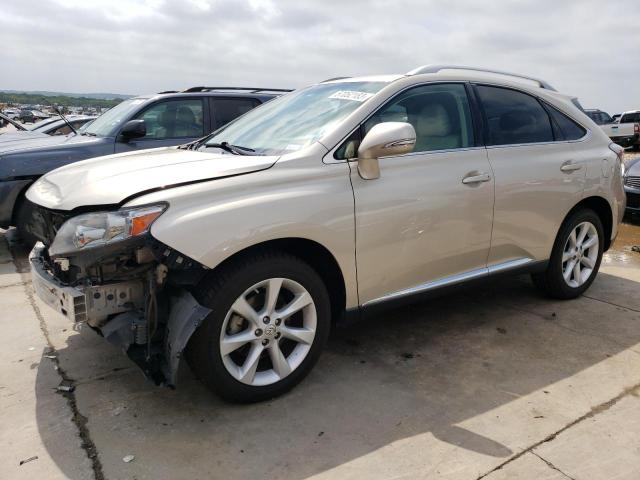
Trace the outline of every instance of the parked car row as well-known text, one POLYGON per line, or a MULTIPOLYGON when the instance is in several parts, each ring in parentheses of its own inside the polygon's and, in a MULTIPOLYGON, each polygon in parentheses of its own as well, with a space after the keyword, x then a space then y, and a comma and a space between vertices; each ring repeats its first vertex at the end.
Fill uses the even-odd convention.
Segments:
POLYGON ((35 123, 40 121, 51 117, 52 116, 39 110, 25 109, 13 109, 9 108, 3 110, 2 114, 12 120, 16 120, 24 124, 29 123, 35 123))
POLYGON ((84 126, 98 117, 95 116, 73 116, 59 117, 53 117, 39 122, 28 128, 18 124, 17 131, 3 133, 0 137, 0 144, 8 142, 14 142, 39 137, 67 135, 71 133, 76 133, 84 126))
POLYGON ((30 256, 33 284, 39 298, 74 322, 84 322, 127 353, 156 382, 173 386, 183 357, 206 385, 226 399, 245 402, 263 400, 286 392, 304 378, 317 361, 334 322, 421 297, 444 288, 501 273, 531 272, 534 283, 550 296, 567 300, 583 293, 595 279, 603 255, 616 237, 625 206, 623 153, 570 97, 559 93, 545 81, 512 74, 451 66, 424 66, 403 75, 332 79, 292 92, 200 88, 128 100, 93 121, 81 135, 32 141, 28 146, 1 150, 3 222, 17 217, 21 230, 38 241, 30 256))
POLYGON ((629 111, 612 117, 606 112, 596 109, 589 109, 584 111, 614 142, 623 147, 632 147, 637 150, 640 149, 640 110, 629 111))
POLYGON ((11 141, 3 142, 4 135, 0 136, 0 227, 17 226, 27 243, 35 243, 35 237, 24 227, 26 216, 24 193, 35 180, 47 172, 61 166, 89 158, 129 151, 178 145, 193 141, 222 126, 253 108, 281 94, 286 90, 251 88, 247 89, 195 87, 182 92, 166 92, 154 95, 137 97, 126 100, 95 119, 77 135, 59 136, 32 136, 11 141))

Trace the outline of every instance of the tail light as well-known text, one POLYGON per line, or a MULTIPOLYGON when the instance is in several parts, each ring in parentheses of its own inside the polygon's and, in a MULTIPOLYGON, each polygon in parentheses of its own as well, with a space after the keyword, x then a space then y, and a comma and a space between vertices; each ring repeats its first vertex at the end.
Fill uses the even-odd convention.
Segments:
POLYGON ((636 123, 635 125, 634 123, 634 133, 636 134, 640 134, 640 124, 636 123))
POLYGON ((626 167, 624 161, 624 148, 614 143, 609 143, 609 149, 615 153, 619 161, 620 176, 624 178, 626 173, 626 167))
POLYGON ((609 145, 609 149, 614 152, 617 156, 620 162, 624 162, 624 152, 625 152, 624 148, 614 143, 610 143, 609 145))

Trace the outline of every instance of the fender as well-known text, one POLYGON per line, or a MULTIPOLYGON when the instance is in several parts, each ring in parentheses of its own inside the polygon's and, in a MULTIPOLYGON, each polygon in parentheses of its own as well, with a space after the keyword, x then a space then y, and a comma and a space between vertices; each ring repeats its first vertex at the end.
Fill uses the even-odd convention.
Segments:
POLYGON ((346 308, 358 306, 356 282, 355 253, 355 208, 348 163, 325 164, 321 161, 322 145, 316 144, 312 151, 300 157, 281 158, 269 170, 254 172, 244 175, 220 179, 213 182, 193 184, 151 193, 132 200, 127 207, 163 202, 169 203, 169 207, 151 226, 152 237, 212 270, 235 254, 252 246, 273 240, 296 238, 311 240, 327 249, 337 262, 347 287, 346 296, 346 308))
POLYGON ((165 361, 162 366, 162 372, 167 386, 173 387, 176 385, 178 369, 183 352, 191 336, 204 320, 211 313, 211 309, 199 304, 189 292, 183 290, 179 296, 172 298, 170 311, 166 329, 165 341, 164 345, 165 361))

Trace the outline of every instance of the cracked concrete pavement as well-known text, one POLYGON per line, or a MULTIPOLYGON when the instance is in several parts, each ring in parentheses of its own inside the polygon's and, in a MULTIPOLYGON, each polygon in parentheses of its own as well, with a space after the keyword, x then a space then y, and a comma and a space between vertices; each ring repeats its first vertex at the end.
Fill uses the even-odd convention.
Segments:
POLYGON ((1 354, 0 381, 0 478, 141 479, 244 478, 287 479, 568 479, 640 479, 640 255, 629 248, 640 243, 640 225, 625 224, 613 249, 606 256, 596 282, 583 298, 565 302, 544 299, 533 289, 527 277, 502 278, 474 288, 380 315, 368 322, 337 329, 314 372, 291 393, 263 404, 237 406, 223 403, 198 384, 187 369, 183 369, 177 391, 152 386, 123 354, 86 328, 77 328, 34 298, 26 265, 26 252, 15 243, 10 250, 5 238, 0 239, 0 300, 1 354), (75 392, 62 394, 55 391, 62 379, 73 381, 75 392), (122 460, 128 454, 136 457, 128 464, 122 460))

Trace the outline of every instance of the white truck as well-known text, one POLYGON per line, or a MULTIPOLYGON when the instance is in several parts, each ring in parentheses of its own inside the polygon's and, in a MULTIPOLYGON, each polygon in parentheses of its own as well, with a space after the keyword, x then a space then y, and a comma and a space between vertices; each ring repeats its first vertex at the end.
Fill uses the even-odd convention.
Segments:
POLYGON ((612 117, 606 112, 596 109, 590 109, 584 111, 615 143, 624 147, 632 147, 636 149, 640 148, 640 110, 631 111, 625 112, 620 116, 618 121, 614 121, 612 117))

